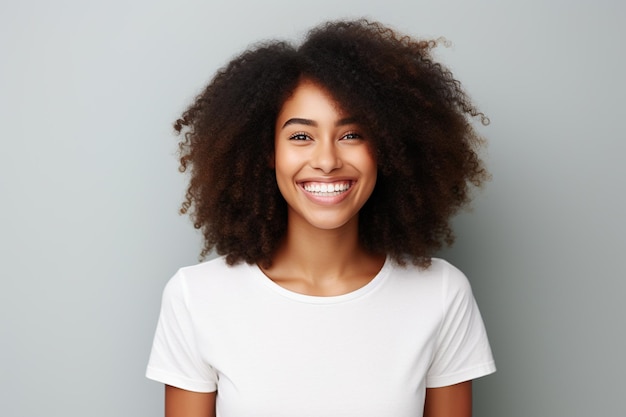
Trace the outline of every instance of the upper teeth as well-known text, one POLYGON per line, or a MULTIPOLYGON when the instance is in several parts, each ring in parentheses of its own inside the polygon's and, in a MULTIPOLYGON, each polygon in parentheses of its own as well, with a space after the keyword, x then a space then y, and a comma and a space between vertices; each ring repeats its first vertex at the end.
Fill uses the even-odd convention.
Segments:
POLYGON ((347 190, 351 185, 347 182, 343 182, 339 183, 308 183, 304 185, 304 188, 307 192, 324 193, 342 192, 347 190))

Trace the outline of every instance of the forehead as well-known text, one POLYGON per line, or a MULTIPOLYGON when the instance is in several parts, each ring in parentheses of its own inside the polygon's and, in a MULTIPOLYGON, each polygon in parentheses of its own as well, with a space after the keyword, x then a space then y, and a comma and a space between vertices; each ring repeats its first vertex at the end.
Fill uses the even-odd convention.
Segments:
POLYGON ((330 92, 318 83, 307 79, 302 79, 297 85, 291 94, 282 105, 277 118, 277 125, 293 117, 305 118, 313 120, 337 119, 347 117, 346 113, 337 102, 330 92))

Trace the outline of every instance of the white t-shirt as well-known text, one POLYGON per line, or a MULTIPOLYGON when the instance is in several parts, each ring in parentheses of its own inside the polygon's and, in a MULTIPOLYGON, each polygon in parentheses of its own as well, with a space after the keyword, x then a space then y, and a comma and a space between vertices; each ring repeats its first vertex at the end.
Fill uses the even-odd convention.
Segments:
POLYGON ((425 270, 412 266, 400 266, 388 259, 376 277, 362 288, 347 294, 328 297, 310 296, 292 292, 274 283, 256 265, 240 264, 229 267, 222 258, 182 269, 169 281, 164 291, 161 311, 147 372, 148 378, 191 391, 204 392, 217 391, 217 417, 367 417, 371 416, 418 417, 422 415, 426 387, 446 386, 476 378, 494 372, 495 367, 483 323, 468 282, 462 272, 443 260, 433 259, 431 267, 425 270))

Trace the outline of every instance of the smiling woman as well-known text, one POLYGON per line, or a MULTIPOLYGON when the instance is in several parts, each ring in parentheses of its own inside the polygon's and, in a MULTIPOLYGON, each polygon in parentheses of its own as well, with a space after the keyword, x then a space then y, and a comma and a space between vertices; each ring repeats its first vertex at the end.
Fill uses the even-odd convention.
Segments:
POLYGON ((174 126, 185 135, 180 145, 182 170, 191 169, 191 180, 183 207, 206 237, 202 256, 215 249, 221 258, 182 269, 167 284, 147 376, 166 384, 166 417, 247 416, 330 416, 459 417, 471 415, 471 380, 495 371, 486 333, 467 279, 457 268, 431 255, 444 244, 453 242, 449 217, 468 201, 470 185, 479 185, 486 175, 475 148, 480 143, 468 119, 479 114, 450 73, 431 59, 429 52, 436 43, 400 36, 376 22, 350 21, 329 23, 312 30, 301 47, 273 41, 248 50, 222 69, 174 126))
POLYGON ((308 227, 331 229, 342 227, 358 227, 358 213, 370 196, 376 183, 377 169, 371 144, 362 133, 363 129, 338 106, 329 94, 311 80, 302 79, 291 96, 283 105, 276 122, 275 157, 275 169, 278 188, 287 203, 288 234, 300 235, 301 228, 308 227))

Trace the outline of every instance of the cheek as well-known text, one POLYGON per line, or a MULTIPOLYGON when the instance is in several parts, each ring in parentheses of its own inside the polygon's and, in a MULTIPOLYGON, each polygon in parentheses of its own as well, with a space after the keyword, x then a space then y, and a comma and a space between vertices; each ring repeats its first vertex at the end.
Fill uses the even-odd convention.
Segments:
POLYGON ((278 173, 294 175, 298 170, 307 160, 307 154, 302 148, 290 146, 283 146, 279 145, 275 147, 273 159, 274 168, 278 173))
POLYGON ((275 153, 272 159, 273 167, 276 172, 277 177, 284 174, 288 170, 289 160, 287 155, 280 149, 276 149, 275 153))
POLYGON ((363 149, 359 154, 355 155, 353 159, 353 163, 358 166, 362 174, 367 175, 371 175, 376 176, 377 170, 377 163, 373 152, 369 149, 363 149))
POLYGON ((277 183, 282 194, 284 195, 285 189, 293 180, 296 170, 295 158, 287 152, 286 153, 283 149, 277 148, 273 160, 273 170, 274 168, 277 183))

